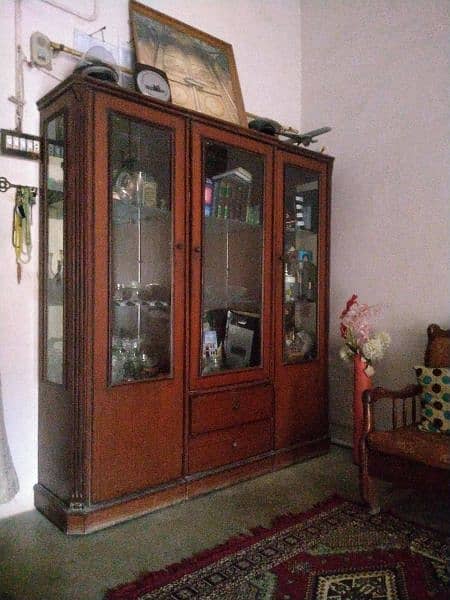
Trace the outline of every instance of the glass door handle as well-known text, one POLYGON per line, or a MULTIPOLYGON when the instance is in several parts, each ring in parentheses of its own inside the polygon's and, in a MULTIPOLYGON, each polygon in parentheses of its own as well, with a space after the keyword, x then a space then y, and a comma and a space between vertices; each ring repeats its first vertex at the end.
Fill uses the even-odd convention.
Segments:
POLYGON ((176 243, 175 244, 175 249, 179 250, 183 250, 184 248, 184 243, 180 242, 176 243))
POLYGON ((193 250, 194 252, 199 254, 200 252, 201 254, 201 247, 199 246, 194 246, 193 250))

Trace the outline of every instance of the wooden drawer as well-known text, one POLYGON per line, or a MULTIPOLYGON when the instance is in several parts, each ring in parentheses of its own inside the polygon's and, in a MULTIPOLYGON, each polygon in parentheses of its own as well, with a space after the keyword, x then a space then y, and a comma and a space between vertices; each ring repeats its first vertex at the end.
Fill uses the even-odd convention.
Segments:
POLYGON ((191 397, 190 404, 190 434, 194 435, 220 429, 224 429, 250 422, 272 418, 273 396, 272 386, 268 385, 246 387, 219 392, 209 393, 191 397))
POLYGON ((224 465, 240 461, 246 458, 267 452, 272 449, 272 422, 269 418, 265 420, 249 423, 229 429, 207 433, 189 440, 188 461, 188 472, 192 473, 212 469, 224 465))

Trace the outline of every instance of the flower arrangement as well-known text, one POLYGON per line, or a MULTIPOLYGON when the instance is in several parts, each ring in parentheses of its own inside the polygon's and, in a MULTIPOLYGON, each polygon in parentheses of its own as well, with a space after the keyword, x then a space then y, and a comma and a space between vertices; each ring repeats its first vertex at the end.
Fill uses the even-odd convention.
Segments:
POLYGON ((365 361, 366 365, 365 372, 370 378, 374 373, 372 363, 382 358, 391 341, 390 335, 386 332, 374 333, 371 321, 379 314, 380 310, 379 305, 370 306, 366 304, 360 304, 358 301, 358 296, 354 294, 347 302, 345 307, 340 316, 341 325, 340 330, 341 335, 344 340, 344 344, 339 353, 341 358, 345 361, 350 360, 353 356, 358 355, 365 361))

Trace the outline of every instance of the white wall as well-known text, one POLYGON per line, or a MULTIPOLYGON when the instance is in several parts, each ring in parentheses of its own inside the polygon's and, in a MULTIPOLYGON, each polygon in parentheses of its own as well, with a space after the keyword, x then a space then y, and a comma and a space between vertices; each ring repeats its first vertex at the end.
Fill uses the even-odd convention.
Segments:
MULTIPOLYGON (((253 113, 261 114, 298 127, 300 122, 300 13, 298 0, 185 0, 155 0, 148 5, 230 43, 233 47, 246 110, 253 113)), ((32 487, 37 479, 37 365, 38 217, 38 210, 34 211, 32 263, 23 268, 22 284, 18 285, 15 278, 15 257, 10 243, 12 210, 14 194, 12 190, 0 196, 0 251, 3 259, 0 278, 0 372, 2 380, 5 418, 11 451, 22 489, 12 502, 0 506, 0 518, 33 507, 32 487)), ((41 31, 53 41, 72 47, 74 27, 90 34, 106 24, 105 40, 114 43, 129 40, 128 17, 128 0, 98 0, 98 19, 93 22, 86 22, 38 0, 22 0, 22 29, 21 42, 25 52, 29 57, 29 38, 32 31, 41 31)), ((14 93, 14 0, 0 0, 2 83, 0 102, 0 128, 15 128, 14 105, 6 99, 14 93)), ((35 68, 25 67, 24 75, 26 100, 23 131, 37 135, 39 130, 36 100, 58 82, 35 68)), ((38 185, 38 164, 34 161, 6 158, 0 154, 0 173, 14 183, 38 185)), ((54 61, 53 74, 63 79, 70 72, 77 61, 62 55, 54 61)), ((93 0, 57 0, 85 14, 92 13, 93 0)))
POLYGON ((344 367, 336 355, 340 345, 338 316, 347 298, 357 292, 362 302, 384 304, 384 312, 378 323, 380 328, 389 331, 393 340, 388 356, 380 362, 375 377, 376 385, 397 386, 414 382, 412 366, 422 362, 426 341, 426 326, 433 321, 450 328, 449 301, 450 297, 449 258, 450 240, 449 221, 450 157, 448 144, 450 119, 449 86, 450 3, 446 0, 302 0, 302 127, 307 128, 325 124, 333 126, 333 131, 322 139, 336 158, 333 185, 331 260, 331 319, 330 378, 332 431, 339 437, 346 437, 351 420, 351 372, 344 367))

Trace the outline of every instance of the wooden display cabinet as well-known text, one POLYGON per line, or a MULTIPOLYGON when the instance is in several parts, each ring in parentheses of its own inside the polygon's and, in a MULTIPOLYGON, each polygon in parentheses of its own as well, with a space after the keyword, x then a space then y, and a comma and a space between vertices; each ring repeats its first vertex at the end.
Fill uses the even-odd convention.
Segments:
POLYGON ((327 415, 327 339, 330 183, 333 158, 294 147, 271 137, 148 98, 107 83, 75 74, 40 100, 43 159, 41 168, 39 478, 35 491, 35 506, 68 534, 87 533, 149 511, 327 451, 329 445, 327 415))

